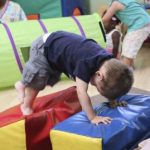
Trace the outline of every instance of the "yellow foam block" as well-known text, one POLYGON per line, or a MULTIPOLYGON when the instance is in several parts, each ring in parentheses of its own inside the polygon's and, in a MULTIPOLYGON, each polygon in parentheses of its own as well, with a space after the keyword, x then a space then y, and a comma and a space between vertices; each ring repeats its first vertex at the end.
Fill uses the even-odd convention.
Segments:
POLYGON ((56 130, 51 130, 50 135, 53 148, 53 150, 102 150, 102 139, 98 138, 93 138, 79 135, 65 132, 60 131, 56 130))
POLYGON ((0 150, 26 150, 26 145, 25 140, 26 142, 25 133, 24 120, 20 121, 14 123, 0 128, 0 150))

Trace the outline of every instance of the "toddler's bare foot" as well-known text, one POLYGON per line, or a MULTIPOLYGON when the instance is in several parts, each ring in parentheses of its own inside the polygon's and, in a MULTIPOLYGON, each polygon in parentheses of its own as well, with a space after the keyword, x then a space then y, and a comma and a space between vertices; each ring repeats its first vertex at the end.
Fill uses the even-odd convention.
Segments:
POLYGON ((33 111, 30 107, 26 107, 22 104, 23 105, 20 105, 21 110, 23 115, 30 115, 34 112, 33 111))
POLYGON ((21 102, 22 104, 23 102, 23 100, 25 96, 25 87, 21 81, 19 81, 15 83, 15 87, 18 93, 19 98, 21 102))

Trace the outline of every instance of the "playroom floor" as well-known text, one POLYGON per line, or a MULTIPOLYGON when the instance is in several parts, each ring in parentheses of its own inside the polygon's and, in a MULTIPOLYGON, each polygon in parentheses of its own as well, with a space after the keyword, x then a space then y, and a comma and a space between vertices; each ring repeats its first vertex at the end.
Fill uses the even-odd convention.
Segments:
MULTIPOLYGON (((143 46, 135 62, 135 68, 136 68, 134 72, 135 78, 135 79, 133 87, 134 87, 145 90, 150 91, 150 54, 150 44, 148 44, 143 46)), ((0 112, 4 111, 5 110, 10 107, 15 106, 13 105, 19 104, 19 101, 17 97, 17 93, 15 89, 13 88, 11 89, 0 91, 0 112)), ((66 81, 62 81, 57 84, 52 88, 51 87, 47 87, 42 91, 40 92, 38 96, 47 95, 47 94, 55 92, 73 86, 75 86, 75 82, 68 80, 66 81)), ((89 95, 92 96, 97 95, 98 93, 94 87, 90 85, 89 89, 88 90, 89 95)))

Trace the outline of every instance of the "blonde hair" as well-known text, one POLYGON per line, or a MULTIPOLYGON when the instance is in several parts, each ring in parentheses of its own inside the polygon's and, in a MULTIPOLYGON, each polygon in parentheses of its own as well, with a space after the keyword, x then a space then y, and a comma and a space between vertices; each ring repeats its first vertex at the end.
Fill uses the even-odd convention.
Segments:
POLYGON ((101 88, 102 92, 101 94, 110 100, 116 99, 116 98, 121 96, 127 93, 130 89, 133 83, 133 73, 129 68, 128 66, 124 64, 120 61, 116 59, 112 58, 104 62, 103 66, 105 71, 104 78, 101 82, 101 88))

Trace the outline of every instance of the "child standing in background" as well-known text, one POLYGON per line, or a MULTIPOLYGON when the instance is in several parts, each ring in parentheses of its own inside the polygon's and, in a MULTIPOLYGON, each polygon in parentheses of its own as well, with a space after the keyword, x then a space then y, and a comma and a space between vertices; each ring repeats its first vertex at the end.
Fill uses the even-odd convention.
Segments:
POLYGON ((26 16, 23 10, 20 5, 14 2, 7 0, 0 0, 0 22, 5 23, 19 21, 23 20, 27 20, 26 16))
POLYGON ((150 17, 141 4, 134 0, 109 0, 109 7, 106 13, 103 17, 102 19, 104 24, 104 26, 108 26, 112 17, 115 15, 118 17, 121 22, 128 26, 128 31, 123 41, 122 50, 123 62, 133 68, 134 60, 136 58, 137 54, 146 38, 150 35, 150 17))
MULTIPOLYGON (((110 21, 109 25, 105 27, 106 35, 106 49, 112 52, 115 58, 119 58, 119 54, 121 51, 121 39, 122 35, 120 29, 119 30, 120 20, 115 16, 113 16, 110 21)), ((104 15, 106 12, 105 10, 104 15)))

